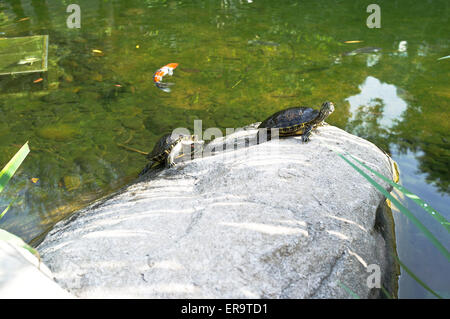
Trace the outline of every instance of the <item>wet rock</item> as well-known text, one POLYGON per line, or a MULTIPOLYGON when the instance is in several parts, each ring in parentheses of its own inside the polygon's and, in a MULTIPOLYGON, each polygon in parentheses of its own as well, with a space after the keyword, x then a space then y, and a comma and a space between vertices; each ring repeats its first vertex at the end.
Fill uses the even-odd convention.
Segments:
POLYGON ((48 126, 38 129, 37 134, 41 138, 59 141, 64 141, 69 139, 77 135, 78 134, 78 130, 74 127, 68 124, 56 124, 54 125, 48 126))
MULTIPOLYGON (((348 152, 389 178, 393 175, 391 160, 373 144, 332 126, 324 126, 312 135, 309 143, 303 144, 300 138, 294 137, 268 142, 193 160, 143 178, 115 194, 76 213, 70 218, 57 224, 37 249, 61 286, 77 296, 85 298, 131 297, 136 298, 353 298, 347 287, 363 299, 380 296, 380 290, 367 284, 372 265, 379 267, 381 284, 395 296, 395 268, 392 261, 393 228, 385 225, 391 220, 383 210, 385 199, 375 188, 336 154, 348 152)), ((224 140, 215 140, 217 144, 254 137, 256 132, 250 125, 249 131, 239 132, 224 140)), ((387 190, 389 185, 375 178, 387 190)))

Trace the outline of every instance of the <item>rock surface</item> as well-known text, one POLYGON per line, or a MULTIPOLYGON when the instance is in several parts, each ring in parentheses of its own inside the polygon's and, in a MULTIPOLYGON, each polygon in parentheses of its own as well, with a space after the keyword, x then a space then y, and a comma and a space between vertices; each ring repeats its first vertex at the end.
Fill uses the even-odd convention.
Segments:
POLYGON ((37 298, 41 299, 46 298, 58 299, 63 298, 74 298, 68 292, 64 290, 56 284, 50 271, 38 258, 25 248, 28 246, 22 239, 0 228, 0 299, 20 298, 21 299, 27 298, 33 299, 37 298))
MULTIPOLYGON (((141 179, 117 193, 86 208, 57 224, 37 249, 60 285, 76 296, 86 298, 353 298, 346 287, 363 298, 379 297, 380 289, 369 289, 367 266, 375 263, 380 267, 383 284, 389 291, 396 279, 392 259, 392 225, 387 225, 382 208, 385 199, 376 189, 336 154, 348 152, 388 178, 393 177, 392 164, 388 156, 371 143, 332 126, 325 126, 312 133, 310 143, 303 144, 298 137, 285 138, 190 161, 141 179)), ((256 131, 250 127, 246 130, 231 137, 255 136, 256 131)), ((389 191, 391 186, 371 176, 389 191)))

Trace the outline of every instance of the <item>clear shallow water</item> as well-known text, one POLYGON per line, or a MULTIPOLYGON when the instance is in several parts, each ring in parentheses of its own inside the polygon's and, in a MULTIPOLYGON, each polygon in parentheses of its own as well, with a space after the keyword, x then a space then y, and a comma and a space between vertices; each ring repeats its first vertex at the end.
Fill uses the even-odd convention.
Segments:
MULTIPOLYGON (((382 25, 381 29, 370 29, 365 26, 367 2, 360 1, 77 1, 81 8, 81 29, 68 29, 66 25, 66 5, 57 1, 11 1, 0 1, 0 33, 4 37, 49 34, 49 69, 41 83, 32 83, 39 75, 0 77, 0 166, 4 165, 25 141, 29 141, 31 153, 0 198, 0 208, 18 193, 20 198, 0 222, 0 227, 31 241, 72 211, 130 182, 146 164, 145 157, 122 146, 148 151, 161 135, 178 127, 193 129, 194 119, 201 119, 203 127, 240 127, 263 119, 278 110, 295 105, 319 106, 325 100, 332 100, 338 108, 327 122, 370 140, 392 155, 400 166, 400 183, 421 197, 449 219, 449 158, 449 75, 450 59, 437 60, 449 54, 449 6, 447 2, 380 1, 382 25), (155 70, 171 61, 181 63, 170 81, 177 83, 169 95, 154 87, 151 78, 155 70), (376 47, 382 50, 349 55, 345 53, 364 47, 376 47), (40 178, 37 184, 31 183, 31 178, 40 178), (92 53, 93 49, 102 51, 103 55, 92 53), (350 40, 363 41, 359 43, 343 43, 350 40)), ((449 263, 403 216, 394 210, 397 236, 397 247, 400 259, 433 289, 448 295, 450 288, 449 263)), ((448 249, 449 234, 430 217, 407 200, 403 201, 448 249)), ((405 273, 400 279, 400 297, 431 297, 405 273)))

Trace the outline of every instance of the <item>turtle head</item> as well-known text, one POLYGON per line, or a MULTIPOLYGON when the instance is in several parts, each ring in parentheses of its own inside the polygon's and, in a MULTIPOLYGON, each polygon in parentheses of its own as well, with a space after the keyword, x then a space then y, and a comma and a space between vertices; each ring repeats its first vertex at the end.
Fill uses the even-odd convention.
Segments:
POLYGON ((331 102, 327 101, 322 104, 320 111, 320 116, 319 116, 321 121, 325 120, 330 114, 334 112, 335 108, 334 104, 331 102))

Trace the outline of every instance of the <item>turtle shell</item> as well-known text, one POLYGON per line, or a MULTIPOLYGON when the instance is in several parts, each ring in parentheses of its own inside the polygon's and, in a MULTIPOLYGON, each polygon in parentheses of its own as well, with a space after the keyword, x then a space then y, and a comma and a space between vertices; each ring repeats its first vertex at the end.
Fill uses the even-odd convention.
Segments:
POLYGON ((307 124, 317 119, 319 115, 320 111, 309 107, 294 107, 279 111, 272 115, 260 124, 259 128, 288 128, 294 126, 298 126, 302 124, 307 124))
POLYGON ((177 136, 173 137, 171 133, 170 133, 161 137, 157 143, 155 145, 153 149, 147 156, 148 159, 155 162, 160 162, 165 158, 166 158, 175 144, 180 140, 181 136, 177 136))

